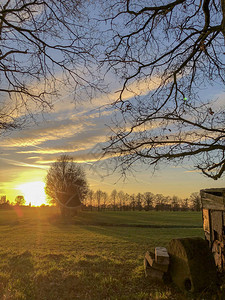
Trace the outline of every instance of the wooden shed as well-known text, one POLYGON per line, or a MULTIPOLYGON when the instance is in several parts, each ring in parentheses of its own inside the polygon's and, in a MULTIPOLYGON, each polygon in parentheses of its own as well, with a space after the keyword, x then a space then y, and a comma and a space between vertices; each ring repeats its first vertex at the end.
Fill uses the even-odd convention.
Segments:
POLYGON ((205 189, 200 191, 201 197, 202 206, 203 226, 205 237, 212 252, 215 260, 216 265, 219 271, 225 271, 225 188, 213 188, 211 189, 205 189))

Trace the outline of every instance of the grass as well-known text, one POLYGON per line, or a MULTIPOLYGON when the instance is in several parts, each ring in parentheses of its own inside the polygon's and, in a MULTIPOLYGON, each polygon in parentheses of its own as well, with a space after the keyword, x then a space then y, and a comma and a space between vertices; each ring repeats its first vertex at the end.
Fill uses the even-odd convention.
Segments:
POLYGON ((120 225, 118 226, 124 225, 131 226, 156 227, 191 227, 189 228, 197 227, 202 228, 202 222, 201 213, 197 212, 169 212, 153 211, 149 212, 145 211, 140 211, 131 212, 133 211, 125 212, 119 212, 107 211, 103 213, 83 212, 76 218, 76 222, 82 224, 82 223, 96 225, 113 225, 111 226, 120 225))
POLYGON ((42 300, 61 299, 162 299, 187 299, 172 285, 166 285, 144 277, 143 266, 143 258, 146 250, 152 250, 157 246, 167 246, 170 240, 178 237, 203 236, 201 213, 189 212, 83 212, 70 223, 61 221, 56 215, 57 211, 53 208, 25 208, 18 211, 0 211, 0 299, 10 300, 25 299, 38 299, 42 300))

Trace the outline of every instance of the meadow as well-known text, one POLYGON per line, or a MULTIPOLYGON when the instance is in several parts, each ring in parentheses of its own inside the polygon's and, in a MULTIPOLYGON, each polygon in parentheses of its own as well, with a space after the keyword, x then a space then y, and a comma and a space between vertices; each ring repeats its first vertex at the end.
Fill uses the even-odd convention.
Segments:
POLYGON ((25 299, 38 299, 42 300, 61 299, 184 299, 187 298, 171 284, 165 285, 159 282, 145 278, 143 268, 143 260, 146 250, 152 250, 157 246, 167 246, 172 238, 182 237, 203 236, 201 213, 195 212, 82 212, 71 220, 62 220, 59 216, 56 208, 19 208, 15 210, 0 210, 0 299, 10 300, 25 299))

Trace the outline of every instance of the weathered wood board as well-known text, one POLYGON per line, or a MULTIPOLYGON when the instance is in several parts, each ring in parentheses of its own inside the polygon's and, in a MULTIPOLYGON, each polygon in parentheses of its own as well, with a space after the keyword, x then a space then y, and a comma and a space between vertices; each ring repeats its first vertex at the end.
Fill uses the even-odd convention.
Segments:
POLYGON ((216 266, 217 266, 218 270, 220 270, 220 272, 223 268, 223 264, 222 249, 220 242, 217 240, 215 240, 212 245, 212 251, 216 266))
POLYGON ((222 215, 222 211, 211 211, 211 215, 212 231, 213 235, 212 238, 215 239, 221 240, 222 238, 223 222, 222 215))
POLYGON ((202 211, 203 221, 203 228, 206 233, 206 230, 209 234, 210 232, 210 218, 209 211, 208 209, 204 209, 204 207, 202 211))
POLYGON ((202 207, 206 209, 221 210, 225 210, 225 189, 206 189, 200 191, 202 204, 202 207))
POLYGON ((202 207, 206 209, 223 210, 225 209, 225 207, 223 197, 220 197, 212 195, 206 193, 202 196, 201 201, 202 199, 202 207))
POLYGON ((202 211, 203 221, 203 227, 205 235, 205 238, 208 242, 209 248, 212 250, 214 259, 218 270, 222 271, 225 270, 225 255, 224 257, 225 247, 224 243, 225 241, 225 188, 217 188, 213 189, 206 189, 200 191, 201 195, 202 206, 203 212, 202 211))

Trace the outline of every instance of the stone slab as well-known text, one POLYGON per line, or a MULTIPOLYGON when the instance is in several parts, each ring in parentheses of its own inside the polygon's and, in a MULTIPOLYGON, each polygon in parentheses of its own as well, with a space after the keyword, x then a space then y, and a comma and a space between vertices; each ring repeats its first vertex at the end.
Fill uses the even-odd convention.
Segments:
POLYGON ((164 247, 156 247, 155 250, 155 261, 160 264, 169 264, 169 255, 166 248, 164 247))

